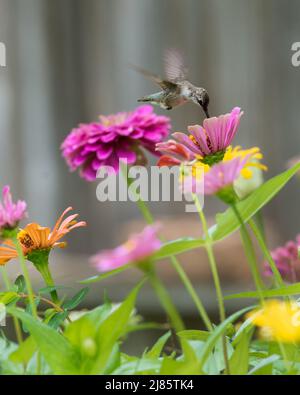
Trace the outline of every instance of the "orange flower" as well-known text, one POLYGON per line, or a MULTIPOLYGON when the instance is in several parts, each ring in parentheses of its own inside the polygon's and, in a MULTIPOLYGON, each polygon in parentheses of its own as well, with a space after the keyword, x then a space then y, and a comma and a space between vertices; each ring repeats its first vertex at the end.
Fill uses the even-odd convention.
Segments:
MULTIPOLYGON (((64 219, 65 215, 73 209, 70 207, 65 210, 56 223, 52 231, 47 227, 41 227, 39 224, 35 223, 28 224, 24 229, 21 229, 17 236, 22 248, 24 256, 26 256, 34 251, 41 250, 50 250, 55 247, 62 248, 66 247, 66 243, 60 241, 67 233, 76 228, 86 226, 86 222, 82 221, 78 222, 76 220, 79 214, 73 214, 64 219)), ((7 240, 0 248, 0 265, 4 265, 10 260, 16 258, 18 254, 12 240, 7 240)))

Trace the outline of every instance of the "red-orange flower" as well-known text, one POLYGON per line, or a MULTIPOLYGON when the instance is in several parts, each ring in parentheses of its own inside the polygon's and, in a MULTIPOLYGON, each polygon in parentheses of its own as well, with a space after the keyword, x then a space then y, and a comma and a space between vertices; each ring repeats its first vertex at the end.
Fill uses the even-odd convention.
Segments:
MULTIPOLYGON (((41 227, 39 224, 35 223, 28 224, 24 229, 21 229, 17 236, 22 248, 24 256, 28 256, 32 252, 40 250, 50 250, 53 248, 64 248, 67 243, 60 241, 60 240, 73 229, 86 226, 86 222, 83 221, 77 222, 78 214, 73 214, 64 219, 65 215, 73 209, 70 207, 65 210, 56 223, 52 231, 47 227, 41 227)), ((0 265, 4 265, 10 260, 16 258, 18 255, 15 246, 11 240, 6 240, 0 248, 0 265)))

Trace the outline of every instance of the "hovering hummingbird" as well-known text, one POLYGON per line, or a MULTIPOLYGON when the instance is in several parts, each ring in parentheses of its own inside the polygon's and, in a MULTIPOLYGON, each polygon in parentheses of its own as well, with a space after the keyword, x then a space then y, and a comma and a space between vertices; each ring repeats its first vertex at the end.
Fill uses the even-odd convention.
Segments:
POLYGON ((153 81, 161 87, 161 91, 138 99, 138 102, 149 102, 158 105, 163 109, 170 110, 175 107, 186 103, 191 102, 201 106, 207 117, 209 117, 208 107, 209 101, 209 97, 207 92, 204 88, 195 86, 187 80, 187 70, 184 64, 181 54, 175 50, 166 50, 164 58, 166 78, 163 78, 144 69, 136 66, 132 66, 134 69, 153 81))

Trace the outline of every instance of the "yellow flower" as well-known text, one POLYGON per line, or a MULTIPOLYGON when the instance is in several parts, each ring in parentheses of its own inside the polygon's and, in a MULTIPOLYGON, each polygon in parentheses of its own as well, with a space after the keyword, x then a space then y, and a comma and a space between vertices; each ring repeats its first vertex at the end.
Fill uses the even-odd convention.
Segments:
POLYGON ((249 159, 242 170, 241 174, 245 179, 249 179, 253 177, 253 172, 250 168, 258 168, 266 172, 267 167, 259 162, 263 157, 262 153, 258 147, 254 147, 249 149, 243 149, 239 146, 234 147, 230 146, 226 150, 222 161, 229 161, 237 157, 244 158, 249 156, 249 159))
POLYGON ((272 300, 265 303, 262 309, 255 310, 248 314, 248 318, 252 320, 253 324, 261 328, 260 333, 262 337, 287 343, 300 341, 300 308, 296 302, 288 302, 276 300, 272 300))

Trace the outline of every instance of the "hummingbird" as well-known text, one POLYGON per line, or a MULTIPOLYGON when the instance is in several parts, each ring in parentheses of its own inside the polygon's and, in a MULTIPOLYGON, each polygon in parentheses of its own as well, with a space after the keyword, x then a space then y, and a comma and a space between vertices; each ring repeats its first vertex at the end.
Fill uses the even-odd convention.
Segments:
POLYGON ((162 90, 160 91, 138 99, 138 102, 148 102, 155 105, 159 105, 162 109, 170 110, 178 106, 188 102, 192 102, 202 107, 203 110, 207 118, 209 118, 208 106, 209 102, 209 96, 205 88, 194 86, 187 78, 187 70, 184 64, 182 55, 176 50, 166 50, 164 58, 166 78, 162 78, 158 75, 152 73, 138 66, 131 66, 137 71, 143 74, 143 75, 159 85, 162 90))

